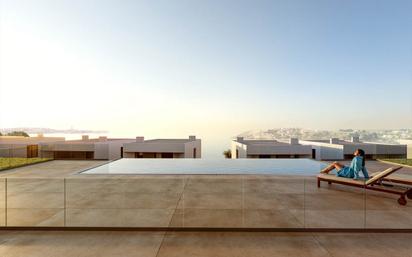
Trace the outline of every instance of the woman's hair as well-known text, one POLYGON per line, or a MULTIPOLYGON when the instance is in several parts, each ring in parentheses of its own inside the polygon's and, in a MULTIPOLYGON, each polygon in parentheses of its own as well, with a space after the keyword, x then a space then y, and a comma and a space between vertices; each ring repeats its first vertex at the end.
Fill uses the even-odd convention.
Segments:
POLYGON ((359 154, 362 158, 362 166, 365 167, 365 151, 362 149, 357 149, 357 150, 359 154))

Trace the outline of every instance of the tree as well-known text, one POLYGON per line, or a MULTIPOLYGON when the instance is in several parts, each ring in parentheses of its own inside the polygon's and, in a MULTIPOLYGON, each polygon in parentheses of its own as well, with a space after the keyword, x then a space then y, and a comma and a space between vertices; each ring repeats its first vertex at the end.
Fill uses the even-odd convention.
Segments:
POLYGON ((0 131, 0 136, 2 136, 3 135, 0 131))
POLYGON ((232 157, 231 150, 229 149, 224 151, 223 150, 223 154, 225 157, 226 158, 230 159, 232 157))
POLYGON ((29 137, 28 133, 27 133, 23 131, 15 131, 7 133, 7 136, 18 136, 29 137))

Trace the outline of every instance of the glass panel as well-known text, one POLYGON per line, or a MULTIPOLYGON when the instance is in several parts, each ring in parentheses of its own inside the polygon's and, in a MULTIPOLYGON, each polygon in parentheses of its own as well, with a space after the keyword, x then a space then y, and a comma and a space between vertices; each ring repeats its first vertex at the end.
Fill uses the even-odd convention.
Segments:
MULTIPOLYGON (((412 168, 404 167, 403 168, 384 178, 382 182, 372 188, 379 190, 384 190, 389 192, 382 192, 374 190, 367 190, 366 199, 366 228, 399 229, 412 229, 412 168)), ((383 164, 376 161, 375 166, 380 166, 375 171, 382 171, 392 165, 383 164)))
POLYGON ((303 228, 304 224, 303 218, 304 198, 304 180, 297 176, 267 176, 262 175, 258 176, 245 176, 244 185, 243 226, 249 228, 303 228))
POLYGON ((184 178, 151 176, 137 177, 128 176, 127 178, 72 178, 66 179, 66 226, 103 227, 168 227, 180 199, 184 186, 184 178))
POLYGON ((203 175, 196 175, 188 178, 183 195, 170 226, 179 227, 203 227, 216 228, 220 227, 243 228, 290 228, 303 227, 303 180, 281 176, 255 175, 250 176, 228 175, 211 176, 203 175))
POLYGON ((17 145, 13 145, 11 148, 11 155, 10 164, 10 168, 22 166, 25 166, 28 162, 27 153, 27 149, 26 147, 22 147, 17 145))
POLYGON ((6 169, 10 167, 11 155, 11 148, 7 147, 4 147, 0 148, 0 170, 6 169))
POLYGON ((0 226, 5 226, 6 222, 6 179, 4 178, 0 178, 0 226))
POLYGON ((209 176, 197 175, 188 177, 182 198, 179 204, 171 224, 174 227, 241 227, 243 222, 243 183, 243 176, 209 176))
POLYGON ((64 179, 13 178, 7 178, 7 217, 6 222, 7 226, 64 226, 64 179))
MULTIPOLYGON (((316 177, 314 178, 305 178, 305 228, 365 228, 365 190, 362 188, 339 184, 334 183, 330 184, 324 181, 320 181, 320 187, 318 187, 318 181, 316 177)), ((349 184, 355 181, 351 179, 348 179, 349 184)))
POLYGON ((366 190, 362 187, 362 181, 348 180, 349 184, 360 183, 358 187, 322 181, 319 188, 317 177, 269 175, 141 175, 115 176, 77 175, 66 179, 40 178, 0 178, 0 226, 60 226, 93 227, 150 227, 269 228, 379 228, 387 229, 412 228, 412 205, 408 202, 412 196, 410 191, 411 169, 405 168, 395 174, 399 178, 404 178, 406 182, 383 181, 381 185, 376 185, 366 190), (398 204, 398 198, 405 195, 406 205, 398 204), (383 192, 371 188, 387 191, 383 192))

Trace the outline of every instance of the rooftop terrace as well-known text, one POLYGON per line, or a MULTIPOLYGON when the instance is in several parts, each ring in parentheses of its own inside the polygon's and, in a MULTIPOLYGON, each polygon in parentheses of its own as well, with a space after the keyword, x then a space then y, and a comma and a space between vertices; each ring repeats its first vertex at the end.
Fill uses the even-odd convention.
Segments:
MULTIPOLYGON (((246 228, 254 229, 265 228, 334 228, 378 228, 383 229, 412 228, 412 202, 405 206, 398 205, 394 196, 336 185, 316 187, 316 180, 311 177, 256 175, 94 175, 77 174, 82 170, 106 163, 102 161, 51 161, 45 163, 13 169, 0 173, 0 184, 7 183, 7 197, 7 226, 77 227, 178 228, 246 228)), ((0 231, 0 256, 159 256, 360 256, 366 252, 371 256, 410 256, 412 234, 388 234, 308 233, 203 232, 72 231, 0 231), (343 251, 348 247, 352 251, 343 251)), ((370 172, 380 171, 393 165, 374 161, 367 162, 370 172)), ((412 176, 412 168, 405 168, 399 172, 405 176, 412 176)))

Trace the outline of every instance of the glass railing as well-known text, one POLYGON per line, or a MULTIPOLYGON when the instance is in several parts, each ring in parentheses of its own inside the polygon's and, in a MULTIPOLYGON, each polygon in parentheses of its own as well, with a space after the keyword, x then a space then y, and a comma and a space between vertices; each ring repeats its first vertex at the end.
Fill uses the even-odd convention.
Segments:
MULTIPOLYGON (((326 181, 320 182, 320 187, 318 187, 317 177, 305 179, 304 209, 305 225, 306 228, 353 228, 357 229, 361 228, 365 228, 365 208, 366 204, 365 199, 365 189, 361 187, 355 187, 337 184, 334 183, 330 184, 326 181)), ((396 202, 393 203, 395 206, 396 202)))
MULTIPOLYGON (((383 181, 367 187, 359 180, 357 186, 334 183, 330 184, 326 181, 321 181, 320 186, 316 175, 311 176, 291 175, 97 175, 79 174, 54 176, 50 173, 54 168, 48 164, 19 168, 17 173, 10 169, 45 160, 38 158, 27 158, 27 147, 0 148, 1 169, 0 176, 0 226, 15 227, 87 227, 212 228, 303 229, 307 228, 348 229, 412 229, 412 185, 383 181), (47 171, 47 177, 38 172, 32 172, 37 166, 47 171), (409 189, 409 194, 404 194, 405 205, 398 203, 400 197, 409 189), (383 189, 377 192, 372 187, 383 189)), ((412 178, 412 169, 406 167, 401 175, 412 178)), ((63 162, 64 168, 71 163, 63 162)))
POLYGON ((412 229, 412 203, 401 205, 397 202, 399 196, 358 187, 352 187, 324 182, 318 187, 316 177, 302 177, 258 175, 225 175, 205 176, 201 175, 161 176, 155 175, 135 176, 97 177, 93 175, 77 175, 64 178, 32 178, 6 177, 0 178, 0 226, 80 227, 96 227, 217 228, 274 228, 278 229, 293 228, 363 229, 368 228, 391 229, 412 229))
POLYGON ((0 146, 0 171, 24 166, 37 163, 48 161, 53 158, 48 158, 41 155, 37 147, 35 148, 31 148, 28 146, 10 145, 5 146, 0 146))
POLYGON ((5 222, 6 226, 64 226, 65 199, 64 180, 62 179, 20 178, 5 178, 5 222))

